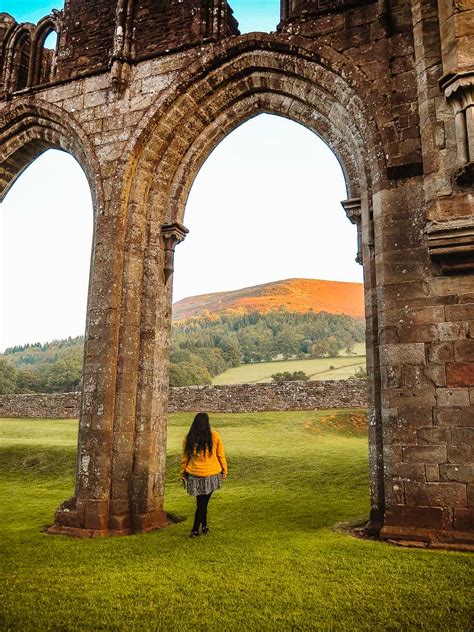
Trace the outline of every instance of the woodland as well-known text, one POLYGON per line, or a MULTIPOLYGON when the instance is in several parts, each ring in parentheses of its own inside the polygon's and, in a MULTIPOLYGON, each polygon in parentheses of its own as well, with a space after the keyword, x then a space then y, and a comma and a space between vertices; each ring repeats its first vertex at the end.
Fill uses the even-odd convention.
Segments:
MULTIPOLYGON (((229 368, 245 364, 278 360, 329 357, 335 357, 342 351, 350 354, 354 345, 364 340, 364 322, 360 319, 344 315, 309 311, 305 313, 292 312, 281 308, 266 313, 254 312, 248 313, 226 312, 215 315, 208 313, 200 316, 173 322, 170 375, 170 386, 180 386, 210 384, 213 376, 219 375, 229 368)), ((0 393, 69 392, 80 390, 82 375, 84 336, 43 343, 24 344, 6 349, 0 356, 0 393)))

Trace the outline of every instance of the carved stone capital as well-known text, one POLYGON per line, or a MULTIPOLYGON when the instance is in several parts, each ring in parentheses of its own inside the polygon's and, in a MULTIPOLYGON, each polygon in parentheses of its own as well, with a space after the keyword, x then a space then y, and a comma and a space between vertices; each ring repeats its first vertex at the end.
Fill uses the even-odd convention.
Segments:
POLYGON ((164 251, 164 270, 165 284, 168 280, 174 271, 174 253, 176 245, 182 242, 190 231, 180 223, 173 223, 171 224, 166 224, 162 226, 162 235, 164 251))
POLYGON ((360 224, 361 220, 361 198, 350 198, 352 199, 342 200, 341 204, 349 220, 354 224, 360 224))
POLYGON ((455 74, 444 78, 439 82, 447 100, 453 107, 458 159, 458 167, 453 176, 456 183, 460 186, 472 186, 473 182, 472 175, 474 159, 474 72, 455 74))
POLYGON ((452 106, 454 110, 455 114, 460 111, 465 110, 469 107, 474 105, 474 73, 460 73, 447 77, 443 77, 440 81, 440 87, 444 93, 445 97, 452 106))
POLYGON ((447 274, 468 272, 474 270, 474 217, 451 220, 440 222, 432 222, 427 225, 425 232, 430 255, 432 259, 441 263, 443 273, 447 274))
POLYGON ((362 240, 361 221, 362 217, 361 212, 361 198, 350 198, 352 199, 343 200, 341 204, 347 216, 351 223, 357 226, 357 242, 358 246, 355 261, 361 265, 363 264, 362 249, 362 240))

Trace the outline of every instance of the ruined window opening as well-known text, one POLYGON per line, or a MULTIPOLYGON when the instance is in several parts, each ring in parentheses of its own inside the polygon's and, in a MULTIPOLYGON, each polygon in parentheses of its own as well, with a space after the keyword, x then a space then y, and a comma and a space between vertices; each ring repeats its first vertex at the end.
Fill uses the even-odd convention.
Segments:
POLYGON ((15 48, 13 57, 12 74, 12 80, 11 82, 13 91, 21 90, 27 87, 28 83, 29 69, 30 65, 31 47, 32 42, 29 33, 25 32, 20 36, 15 48))
POLYGON ((252 2, 246 2, 243 0, 227 0, 234 12, 234 16, 237 20, 239 24, 239 29, 241 33, 258 32, 270 32, 275 31, 277 26, 280 21, 280 10, 281 0, 255 0, 252 2))
POLYGON ((47 32, 43 41, 39 48, 37 66, 39 71, 35 83, 42 84, 50 82, 54 79, 56 72, 57 57, 58 35, 55 29, 47 31, 47 32))

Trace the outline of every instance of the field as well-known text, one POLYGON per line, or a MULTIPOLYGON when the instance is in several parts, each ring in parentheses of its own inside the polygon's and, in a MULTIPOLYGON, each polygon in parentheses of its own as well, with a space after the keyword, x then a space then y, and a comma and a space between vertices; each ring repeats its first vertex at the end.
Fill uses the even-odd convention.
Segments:
POLYGON ((471 630, 472 557, 462 553, 402 549, 383 543, 357 539, 334 527, 338 522, 364 520, 368 512, 367 444, 363 419, 357 411, 307 412, 219 415, 214 422, 225 442, 230 466, 230 477, 212 499, 209 512, 211 533, 193 540, 188 539, 194 503, 177 484, 179 445, 192 417, 187 414, 171 415, 169 431, 166 509, 183 520, 159 532, 121 538, 82 540, 46 535, 42 529, 51 522, 53 509, 72 492, 77 425, 75 421, 0 420, 0 486, 1 520, 0 630, 33 630, 90 631, 95 630, 170 631, 205 630, 246 631, 261 630, 408 631, 413 630, 461 632, 471 630))
POLYGON ((279 361, 245 364, 229 369, 223 373, 214 377, 212 381, 214 385, 271 382, 271 375, 278 372, 291 371, 304 371, 311 379, 318 380, 347 379, 354 376, 355 371, 361 367, 365 368, 366 361, 365 354, 365 345, 361 343, 354 346, 354 356, 339 356, 335 358, 326 358, 279 361))

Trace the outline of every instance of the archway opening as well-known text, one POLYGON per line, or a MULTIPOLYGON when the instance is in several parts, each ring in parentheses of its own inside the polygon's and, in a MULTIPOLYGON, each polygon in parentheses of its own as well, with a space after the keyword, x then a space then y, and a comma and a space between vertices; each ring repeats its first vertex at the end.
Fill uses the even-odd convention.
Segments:
MULTIPOLYGON (((231 131, 208 156, 195 179, 188 198, 183 220, 190 233, 176 250, 174 286, 174 320, 171 359, 171 379, 185 383, 228 385, 225 397, 222 388, 207 391, 203 399, 195 398, 196 410, 209 406, 212 427, 219 430, 229 455, 231 482, 221 501, 231 515, 237 516, 242 529, 263 529, 269 537, 285 530, 325 526, 341 520, 366 518, 369 512, 367 430, 364 401, 347 395, 352 387, 345 380, 365 373, 365 330, 362 267, 356 262, 357 234, 340 203, 348 197, 344 174, 336 156, 324 142, 305 126, 281 116, 260 114, 231 131), (323 411, 308 410, 304 401, 296 399, 294 385, 303 392, 306 378, 319 386, 308 385, 308 402, 313 388, 332 389, 337 410, 323 411), (244 494, 252 509, 249 516, 240 500, 244 494), (321 495, 316 504, 311 484, 321 495), (287 386, 276 382, 286 373, 287 386), (319 469, 313 466, 316 449, 319 469), (303 476, 293 475, 303 469, 303 476), (233 411, 243 415, 226 415, 233 411)), ((170 446, 179 446, 193 418, 191 413, 186 421, 172 419, 169 431, 170 446)), ((210 524, 219 510, 210 502, 210 524)), ((189 396, 179 395, 189 404, 196 389, 189 389, 189 396)), ((169 502, 181 502, 171 489, 169 502)), ((365 380, 359 380, 364 393, 365 380)))
POLYGON ((80 390, 87 295, 93 226, 91 191, 85 175, 75 158, 63 151, 49 150, 32 162, 21 174, 13 184, 0 207, 2 230, 2 317, 0 337, 0 351, 5 361, 16 370, 16 382, 12 389, 17 393, 40 392, 66 392, 80 390))
POLYGON ((321 139, 301 124, 279 116, 261 114, 232 131, 210 154, 193 183, 186 207, 185 220, 191 234, 176 251, 176 272, 174 280, 174 326, 171 385, 211 383, 219 384, 271 382, 273 373, 303 371, 309 378, 326 380, 362 375, 365 369, 363 280, 362 267, 355 262, 357 249, 356 228, 348 221, 340 202, 347 197, 344 175, 335 155, 321 139), (175 321, 195 317, 192 336, 187 325, 175 321), (202 331, 198 331, 199 318, 203 319, 202 331), (210 330, 216 330, 214 337, 204 334, 210 330), (192 365, 195 375, 188 374, 192 365))

